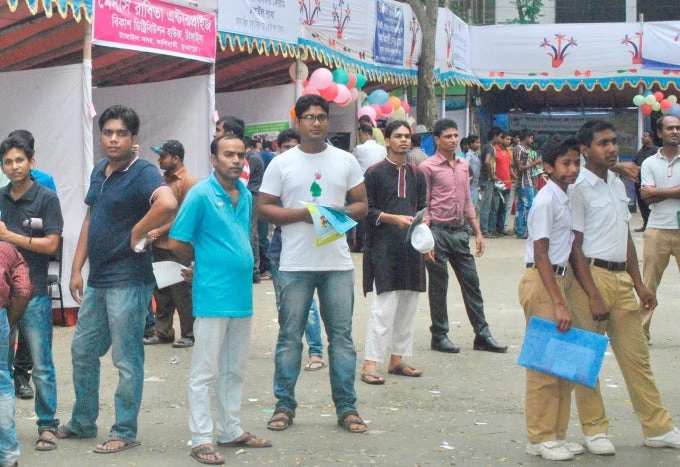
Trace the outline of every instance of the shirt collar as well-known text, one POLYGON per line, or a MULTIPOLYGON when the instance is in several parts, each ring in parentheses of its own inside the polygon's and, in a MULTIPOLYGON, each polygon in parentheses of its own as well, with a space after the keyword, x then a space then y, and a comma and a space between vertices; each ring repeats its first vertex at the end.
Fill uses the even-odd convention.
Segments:
MULTIPOLYGON (((581 167, 581 172, 583 175, 583 180, 591 185, 595 185, 599 181, 604 183, 604 180, 603 180, 593 172, 585 167, 581 167)), ((609 184, 613 179, 615 175, 611 170, 607 170, 607 178, 606 183, 609 184)))
POLYGON ((183 166, 173 173, 168 173, 168 171, 165 171, 163 175, 166 181, 171 181, 175 179, 179 180, 183 179, 187 172, 186 168, 187 167, 183 166))
POLYGON ((553 194, 561 204, 565 204, 569 203, 569 198, 566 192, 561 189, 551 178, 546 184, 545 188, 549 188, 553 194))
MULTIPOLYGON (((214 170, 209 177, 209 183, 212 188, 214 193, 218 196, 224 197, 229 196, 221 185, 217 179, 214 170)), ((236 184, 237 188, 238 188, 241 195, 247 191, 246 187, 240 179, 237 179, 236 184)))
MULTIPOLYGON (((448 159, 442 154, 438 151, 436 151, 434 155, 432 157, 435 161, 435 163, 439 165, 448 164, 448 159)), ((457 154, 455 155, 454 156, 454 160, 458 163, 461 159, 457 154)))

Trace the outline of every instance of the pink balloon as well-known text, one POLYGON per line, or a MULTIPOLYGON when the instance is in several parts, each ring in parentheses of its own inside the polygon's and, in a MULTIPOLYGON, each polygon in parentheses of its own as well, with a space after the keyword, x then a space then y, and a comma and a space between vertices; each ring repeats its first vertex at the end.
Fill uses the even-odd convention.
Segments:
POLYGON ((388 116, 394 111, 394 108, 391 102, 386 102, 386 103, 382 105, 381 110, 383 115, 388 116))
POLYGON ((401 105, 407 115, 410 111, 410 106, 407 102, 403 101, 402 101, 401 105))
POLYGON ((657 102, 659 102, 664 99, 664 94, 662 92, 658 91, 654 93, 655 99, 656 97, 657 102))
POLYGON ((650 115, 652 113, 652 109, 651 105, 647 104, 644 104, 640 107, 642 114, 646 115, 650 115))
POLYGON ((351 88, 350 91, 351 97, 351 101, 353 102, 357 100, 359 96, 359 91, 355 88, 351 88))
POLYGON ((309 95, 320 95, 320 92, 316 88, 310 87, 309 86, 305 88, 302 93, 302 96, 309 95))
POLYGON ((323 90, 329 87, 333 82, 333 76, 329 69, 323 68, 319 68, 312 73, 309 79, 309 84, 310 86, 320 90, 323 90))
POLYGON ((346 104, 351 100, 351 95, 350 91, 346 86, 342 84, 337 84, 338 90, 337 96, 332 100, 336 103, 341 106, 346 104))
POLYGON ((380 106, 376 104, 371 104, 370 107, 373 108, 376 114, 376 115, 375 119, 379 119, 382 117, 382 113, 381 106, 380 106))
POLYGON ((660 102, 661 109, 664 110, 668 110, 671 108, 672 104, 672 103, 670 100, 666 99, 662 99, 660 102))
POLYGON ((321 89, 320 90, 320 94, 325 100, 330 102, 332 101, 337 97, 338 93, 338 85, 335 83, 331 81, 330 85, 325 88, 321 89))
POLYGON ((350 72, 348 72, 348 81, 347 86, 349 90, 354 89, 357 81, 356 75, 354 73, 350 72))
POLYGON ((359 109, 357 116, 359 118, 365 115, 370 117, 373 122, 376 118, 376 114, 375 109, 370 106, 364 106, 359 109))

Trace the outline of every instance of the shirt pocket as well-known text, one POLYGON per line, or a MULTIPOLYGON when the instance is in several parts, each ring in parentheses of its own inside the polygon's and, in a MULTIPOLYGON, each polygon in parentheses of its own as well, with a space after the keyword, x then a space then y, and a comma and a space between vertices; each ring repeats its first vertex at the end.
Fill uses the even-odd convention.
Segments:
POLYGON ((617 215, 627 223, 631 220, 632 216, 629 209, 629 200, 627 195, 624 191, 623 193, 616 193, 615 198, 617 211, 617 215))

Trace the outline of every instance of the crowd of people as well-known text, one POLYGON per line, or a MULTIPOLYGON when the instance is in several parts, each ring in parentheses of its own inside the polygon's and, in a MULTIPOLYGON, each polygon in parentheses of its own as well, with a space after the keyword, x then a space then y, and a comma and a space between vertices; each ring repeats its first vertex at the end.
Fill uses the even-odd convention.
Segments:
MULTIPOLYGON (((300 372, 328 369, 338 425, 351 433, 365 433, 368 427, 358 412, 356 391, 357 353, 352 335, 355 273, 349 246, 363 254, 362 290, 373 295, 359 377, 367 385, 383 385, 388 376, 419 377, 424 373, 412 365, 415 314, 420 293, 429 293, 431 350, 457 354, 461 348, 451 340, 447 302, 450 263, 458 281, 474 336, 473 350, 503 353, 508 349, 494 339, 487 321, 475 258, 484 255, 486 238, 509 235, 507 221, 516 198, 515 236, 526 240, 526 270, 518 291, 526 315, 550 319, 564 333, 573 326, 609 336, 648 446, 680 448, 680 434, 663 405, 649 365, 649 325, 656 303, 655 292, 671 255, 679 256, 680 171, 671 170, 680 159, 680 118, 665 115, 657 124, 663 147, 641 163, 640 196, 648 202, 651 211, 645 226, 642 274, 628 228, 630 213, 620 176, 635 177, 637 165, 618 163, 616 131, 608 122, 588 121, 575 139, 551 139, 537 156, 529 129, 514 135, 492 127, 486 146, 476 134, 461 139, 455 121, 439 119, 432 129, 436 152, 428 157, 419 147, 420 134, 405 121, 390 121, 382 131, 370 119, 359 122, 359 143, 352 154, 328 144, 329 105, 321 96, 307 95, 295 102, 295 128, 280 132, 275 149, 245 136, 245 124, 234 116, 219 119, 210 149, 211 175, 199 182, 184 167, 184 149, 180 141, 168 140, 152 148, 163 172, 138 156, 139 118, 133 109, 118 105, 106 109, 98 119, 103 157, 94 167, 85 201, 87 207, 73 261, 69 290, 81 307, 70 350, 75 400, 69 420, 56 420, 56 376, 52 359, 52 315, 46 282, 49 257, 60 248, 63 221, 53 181, 36 171, 32 134, 19 130, 0 143, 0 155, 7 185, 0 189, 0 415, 0 466, 17 465, 20 453, 14 423, 14 397, 33 398, 30 375, 34 381, 38 434, 35 450, 52 451, 62 439, 97 437, 101 359, 109 350, 119 377, 114 399, 115 421, 94 453, 111 454, 139 446, 138 425, 144 374, 144 345, 164 344, 193 349, 188 382, 192 458, 203 464, 224 464, 219 447, 270 448, 272 442, 242 429, 240 413, 254 309, 253 284, 272 278, 279 324, 273 375, 275 406, 266 428, 283 431, 293 425, 299 405, 294 392, 300 372), (358 223, 351 243, 345 235, 318 246, 311 211, 300 201, 333 207, 358 223), (175 261, 183 265, 184 282, 160 289, 155 285, 151 261, 175 261), (146 329, 152 295, 156 304, 154 332, 146 329), (178 311, 181 336, 175 341, 173 311, 178 311), (328 364, 324 358, 321 321, 327 337, 328 364), (308 360, 303 364, 303 334, 308 344, 308 360), (210 395, 214 388, 216 400, 214 423, 210 395), (89 259, 87 286, 81 271, 89 259)), ((553 460, 571 459, 578 453, 614 454, 599 386, 589 389, 554 376, 527 370, 526 399, 527 453, 553 460), (566 441, 572 389, 575 395, 586 446, 566 441)))

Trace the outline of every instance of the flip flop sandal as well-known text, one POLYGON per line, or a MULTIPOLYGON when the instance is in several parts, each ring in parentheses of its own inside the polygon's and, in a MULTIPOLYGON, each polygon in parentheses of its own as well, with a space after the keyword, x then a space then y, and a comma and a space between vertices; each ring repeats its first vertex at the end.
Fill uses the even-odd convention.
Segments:
POLYGON ((279 410, 274 413, 272 417, 268 422, 267 427, 269 430, 276 431, 282 431, 288 428, 293 422, 294 416, 287 412, 282 410, 279 410), (274 422, 282 422, 285 424, 282 426, 274 426, 270 425, 274 422), (285 416, 278 416, 276 415, 281 414, 285 416))
POLYGON ((305 372, 306 371, 316 371, 324 369, 327 365, 324 361, 320 361, 310 360, 304 367, 305 372))
POLYGON ((125 443, 122 447, 115 449, 105 449, 96 447, 93 451, 100 454, 108 454, 121 452, 141 445, 141 442, 128 440, 115 435, 110 435, 104 442, 102 446, 105 447, 108 443, 115 442, 119 441, 125 443))
POLYGON ((57 449, 56 441, 58 438, 56 430, 47 429, 40 431, 38 440, 36 441, 35 450, 38 451, 51 451, 57 449), (55 437, 47 437, 42 434, 46 432, 52 433, 55 437), (46 443, 40 447, 39 443, 46 443))
POLYGON ((359 434, 367 432, 366 424, 359 416, 357 412, 353 411, 349 411, 344 414, 338 421, 338 425, 340 426, 350 433, 355 434, 359 434), (350 425, 362 425, 365 427, 362 429, 356 429, 352 430, 350 425), (357 419, 349 419, 350 416, 355 416, 357 419))
POLYGON ((420 377, 422 374, 422 372, 417 374, 410 374, 405 372, 404 369, 409 369, 415 371, 420 371, 416 369, 405 363, 399 363, 393 370, 388 370, 388 374, 395 375, 410 377, 420 377))
POLYGON ((215 455, 220 454, 212 446, 206 445, 201 445, 191 450, 190 454, 194 459, 203 464, 216 465, 223 465, 226 461, 223 459, 212 459, 214 460, 200 458, 200 455, 215 455))
POLYGON ((245 432, 246 436, 241 440, 226 442, 217 442, 218 446, 225 447, 238 447, 261 448, 270 447, 273 445, 270 441, 259 438, 258 437, 247 432, 245 432), (266 444, 247 444, 252 441, 256 441, 259 440, 266 441, 266 444))
POLYGON ((361 373, 360 377, 361 381, 367 384, 372 385, 382 385, 385 383, 385 379, 375 371, 367 371, 361 373), (372 377, 374 379, 368 379, 372 377))

